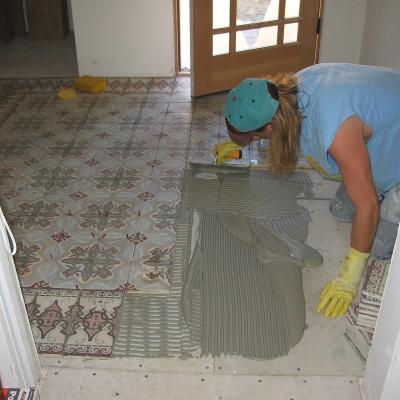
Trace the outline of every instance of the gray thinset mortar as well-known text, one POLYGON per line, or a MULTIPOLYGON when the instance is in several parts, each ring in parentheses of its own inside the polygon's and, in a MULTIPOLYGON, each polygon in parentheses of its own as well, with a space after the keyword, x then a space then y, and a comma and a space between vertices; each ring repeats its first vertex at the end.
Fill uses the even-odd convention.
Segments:
POLYGON ((303 334, 305 315, 301 279, 301 266, 313 267, 321 264, 322 258, 317 252, 304 244, 309 220, 308 212, 297 204, 296 196, 312 187, 307 173, 297 173, 282 182, 266 171, 252 171, 247 168, 217 167, 203 167, 195 164, 185 175, 183 194, 171 275, 171 289, 168 295, 127 294, 122 305, 113 352, 114 356, 162 357, 169 356, 190 357, 200 347, 203 355, 238 354, 252 358, 264 359, 277 357, 287 353, 290 347, 296 344, 303 334), (200 221, 197 241, 192 239, 193 212, 198 212, 200 221))

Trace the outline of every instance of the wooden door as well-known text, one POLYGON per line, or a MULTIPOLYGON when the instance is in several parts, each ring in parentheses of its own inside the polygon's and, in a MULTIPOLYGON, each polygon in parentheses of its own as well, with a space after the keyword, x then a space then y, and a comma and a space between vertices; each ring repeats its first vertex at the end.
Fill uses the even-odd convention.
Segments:
POLYGON ((315 63, 318 45, 319 20, 322 0, 191 0, 192 42, 192 95, 197 96, 230 89, 243 79, 281 72, 295 72, 315 63))
POLYGON ((23 13, 22 0, 0 0, 0 42, 9 42, 16 36, 24 36, 26 35, 24 18, 23 13))
POLYGON ((52 41, 63 40, 69 31, 67 0, 26 0, 26 7, 30 38, 33 40, 42 41, 52 41))

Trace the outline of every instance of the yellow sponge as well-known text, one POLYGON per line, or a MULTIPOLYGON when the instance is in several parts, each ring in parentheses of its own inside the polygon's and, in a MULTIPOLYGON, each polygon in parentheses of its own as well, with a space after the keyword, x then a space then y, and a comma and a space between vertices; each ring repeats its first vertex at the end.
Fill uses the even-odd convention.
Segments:
POLYGON ((74 98, 77 96, 77 92, 75 88, 62 88, 58 93, 58 97, 62 100, 69 100, 74 98))
POLYGON ((96 77, 87 76, 83 76, 79 78, 74 80, 74 86, 82 92, 97 93, 101 92, 105 90, 107 86, 107 83, 105 79, 96 77))

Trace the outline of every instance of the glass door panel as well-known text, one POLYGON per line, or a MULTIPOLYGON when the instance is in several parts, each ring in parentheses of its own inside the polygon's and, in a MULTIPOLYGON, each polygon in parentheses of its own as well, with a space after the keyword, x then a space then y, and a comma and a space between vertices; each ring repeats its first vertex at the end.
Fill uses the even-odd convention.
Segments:
POLYGON ((300 7, 300 0, 286 0, 285 5, 285 19, 294 18, 299 17, 300 7))
POLYGON ((229 52, 229 33, 224 33, 220 34, 214 34, 213 37, 213 56, 221 55, 230 53, 229 52))
POLYGON ((217 29, 222 28, 229 27, 230 23, 230 0, 213 0, 213 29, 217 29))
POLYGON ((288 24, 285 24, 284 29, 283 44, 287 44, 297 42, 298 38, 298 23, 292 23, 288 24))
POLYGON ((236 50, 237 52, 254 49, 265 47, 273 46, 277 45, 277 40, 278 26, 271 26, 258 29, 244 30, 238 31, 236 34, 236 50))

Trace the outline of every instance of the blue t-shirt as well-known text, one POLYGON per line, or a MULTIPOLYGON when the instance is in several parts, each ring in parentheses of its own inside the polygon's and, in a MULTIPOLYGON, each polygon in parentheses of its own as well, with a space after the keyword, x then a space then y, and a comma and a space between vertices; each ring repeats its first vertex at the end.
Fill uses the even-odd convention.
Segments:
POLYGON ((385 193, 400 182, 400 71, 388 68, 347 64, 316 64, 301 71, 296 74, 299 82, 299 90, 298 99, 302 117, 300 148, 307 160, 320 172, 332 176, 339 173, 339 169, 333 158, 329 155, 328 150, 340 126, 351 116, 356 116, 369 126, 372 131, 372 135, 367 144, 372 170, 375 185, 379 193, 385 193))

